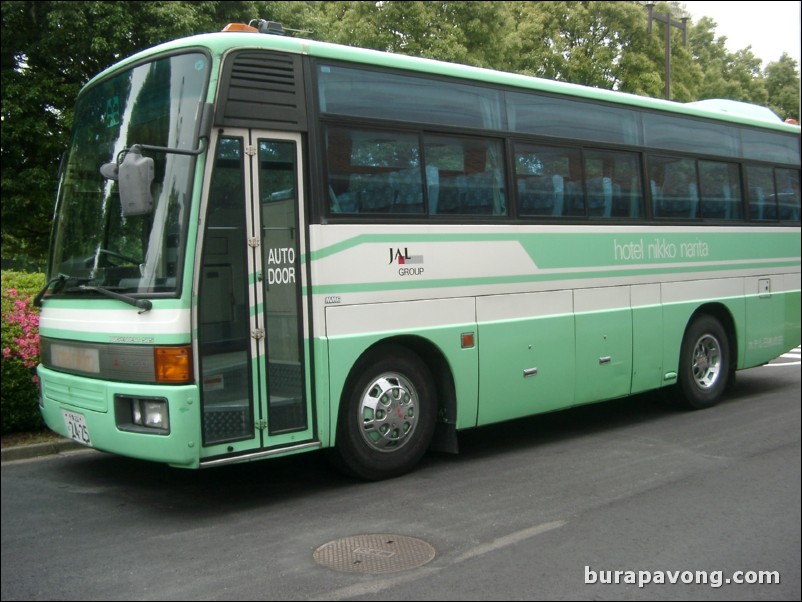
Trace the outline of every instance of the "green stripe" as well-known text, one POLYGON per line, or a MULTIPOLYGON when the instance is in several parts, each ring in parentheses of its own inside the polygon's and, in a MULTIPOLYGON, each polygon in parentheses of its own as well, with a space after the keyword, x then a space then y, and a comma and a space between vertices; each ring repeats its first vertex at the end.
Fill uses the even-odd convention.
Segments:
MULTIPOLYGON (((616 244, 626 248, 634 245, 642 249, 646 263, 675 263, 687 261, 689 257, 682 255, 683 245, 687 245, 687 251, 707 251, 700 259, 706 261, 717 261, 747 259, 769 259, 792 256, 799 262, 800 232, 684 232, 636 231, 630 232, 510 233, 430 233, 362 234, 310 253, 310 260, 315 261, 330 257, 362 245, 377 244, 389 245, 429 243, 518 242, 540 268, 604 266, 624 262, 616 259, 616 244), (672 246, 677 254, 673 258, 660 256, 660 252, 672 246)), ((465 247, 466 254, 470 253, 470 247, 465 247)))
MULTIPOLYGON (((487 285, 517 284, 592 278, 609 278, 627 276, 654 276, 656 281, 666 274, 676 274, 706 272, 717 272, 723 275, 727 272, 758 267, 753 263, 735 263, 723 265, 692 265, 658 271, 653 267, 626 269, 622 268, 596 271, 566 272, 541 274, 541 273, 504 276, 426 280, 390 281, 367 283, 320 285, 312 287, 312 294, 328 294, 422 289, 431 288, 446 288, 487 285)), ((757 264, 762 268, 799 267, 799 260, 791 260, 757 264)), ((304 290, 305 295, 309 290, 304 290)))

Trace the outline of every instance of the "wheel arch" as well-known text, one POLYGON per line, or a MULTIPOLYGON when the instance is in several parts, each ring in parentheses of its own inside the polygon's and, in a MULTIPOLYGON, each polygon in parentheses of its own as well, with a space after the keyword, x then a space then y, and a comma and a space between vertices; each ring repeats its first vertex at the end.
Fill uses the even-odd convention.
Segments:
POLYGON ((697 308, 688 319, 685 329, 683 332, 683 338, 688 328, 701 316, 706 315, 716 319, 724 329, 727 335, 730 361, 729 371, 731 375, 734 373, 738 364, 738 333, 735 320, 729 307, 722 303, 716 302, 710 302, 702 305, 697 308))
POLYGON ((427 338, 416 335, 399 335, 380 339, 373 343, 363 351, 351 367, 337 401, 336 413, 332 417, 332 424, 331 445, 336 444, 336 434, 339 415, 345 402, 350 383, 358 377, 366 362, 375 357, 377 353, 383 353, 383 349, 387 349, 393 346, 400 346, 415 354, 424 361, 430 371, 435 384, 437 399, 437 430, 442 425, 456 426, 457 411, 456 388, 453 373, 445 354, 440 347, 427 338))
POLYGON ((734 381, 735 368, 737 363, 734 354, 737 349, 735 338, 735 321, 727 308, 722 303, 710 303, 699 307, 690 316, 683 331, 679 355, 676 381, 668 391, 668 396, 682 408, 694 410, 707 409, 717 404, 734 381))

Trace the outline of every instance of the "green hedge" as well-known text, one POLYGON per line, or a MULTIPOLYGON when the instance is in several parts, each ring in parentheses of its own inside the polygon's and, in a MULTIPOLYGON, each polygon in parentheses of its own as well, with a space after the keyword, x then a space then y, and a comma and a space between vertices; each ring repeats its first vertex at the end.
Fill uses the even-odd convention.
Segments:
POLYGON ((2 386, 0 390, 0 417, 3 434, 17 432, 43 429, 44 425, 38 407, 38 383, 34 367, 38 362, 38 309, 33 307, 32 300, 45 284, 45 275, 3 270, 2 275, 2 386))

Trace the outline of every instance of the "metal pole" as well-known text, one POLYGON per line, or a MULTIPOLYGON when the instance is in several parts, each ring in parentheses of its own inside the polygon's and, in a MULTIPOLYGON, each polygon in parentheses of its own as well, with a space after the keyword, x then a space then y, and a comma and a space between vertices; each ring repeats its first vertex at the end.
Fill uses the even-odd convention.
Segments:
POLYGON ((667 23, 664 27, 665 65, 665 81, 664 96, 666 100, 670 100, 671 80, 671 28, 670 17, 663 23, 667 23))
POLYGON ((653 30, 653 20, 658 20, 665 24, 664 29, 665 63, 665 80, 664 95, 665 99, 670 100, 671 78, 671 27, 677 27, 683 31, 683 43, 687 45, 687 24, 688 18, 684 17, 679 21, 674 21, 670 14, 664 15, 654 13, 655 2, 646 2, 645 5, 648 11, 648 30, 651 34, 653 30))

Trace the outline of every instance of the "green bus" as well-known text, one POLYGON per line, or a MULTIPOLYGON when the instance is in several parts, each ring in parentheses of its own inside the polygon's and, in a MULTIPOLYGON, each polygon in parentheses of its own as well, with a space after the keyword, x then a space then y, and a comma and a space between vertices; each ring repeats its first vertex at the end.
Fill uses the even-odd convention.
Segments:
POLYGON ((40 295, 41 411, 50 429, 100 450, 187 468, 210 467, 328 448, 339 465, 359 478, 382 479, 408 472, 428 449, 455 450, 459 430, 667 387, 692 409, 715 405, 738 370, 764 364, 800 343, 800 130, 759 107, 724 101, 683 104, 452 64, 271 34, 276 25, 261 21, 163 44, 122 61, 91 80, 78 96, 71 142, 62 165, 52 236, 48 284, 40 295))

